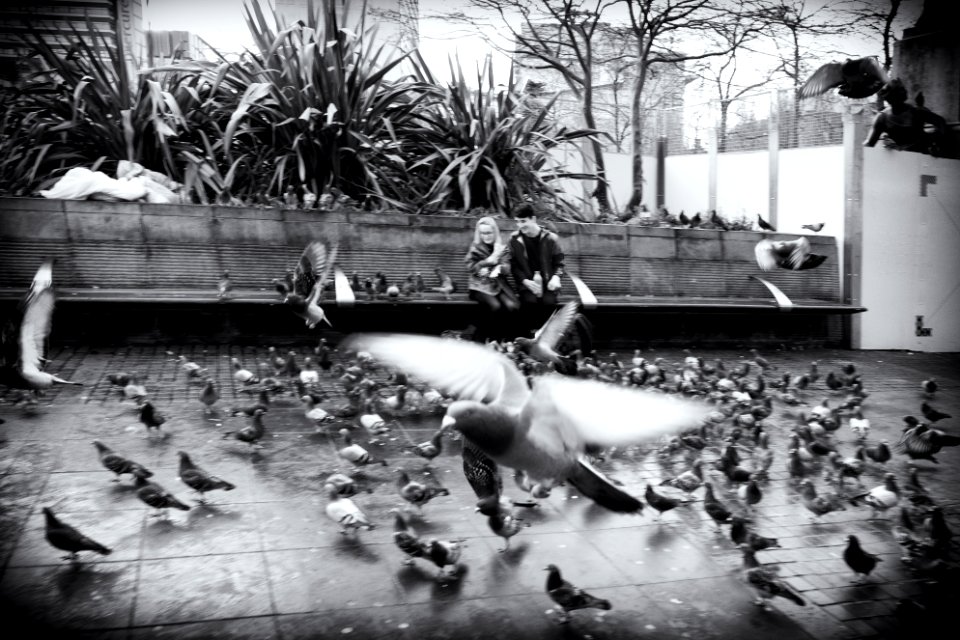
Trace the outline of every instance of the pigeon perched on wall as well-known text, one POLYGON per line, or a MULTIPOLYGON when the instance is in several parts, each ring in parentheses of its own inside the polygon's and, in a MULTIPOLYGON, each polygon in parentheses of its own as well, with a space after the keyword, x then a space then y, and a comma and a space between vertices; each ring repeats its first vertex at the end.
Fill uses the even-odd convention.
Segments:
POLYGON ((843 62, 833 62, 822 65, 806 81, 799 91, 799 97, 803 99, 821 95, 834 88, 838 89, 839 95, 850 98, 866 98, 875 94, 888 82, 888 76, 875 55, 854 59, 847 59, 843 62))
POLYGON ((84 383, 64 379, 42 370, 48 361, 45 357, 47 339, 51 330, 55 296, 53 290, 52 260, 47 260, 37 270, 30 288, 18 308, 17 315, 6 324, 2 333, 2 363, 0 367, 0 385, 33 392, 32 403, 36 403, 40 392, 57 384, 79 385, 84 383))
POLYGON ((78 562, 78 552, 83 551, 93 551, 102 555, 109 555, 112 550, 84 535, 70 525, 60 520, 49 507, 44 507, 43 511, 45 518, 45 536, 48 542, 56 548, 68 552, 68 556, 63 556, 63 559, 68 559, 74 562, 78 562))
POLYGON ((444 392, 460 398, 450 404, 440 426, 444 429, 455 429, 495 462, 525 472, 532 482, 548 487, 564 480, 601 506, 615 511, 635 513, 642 508, 642 503, 606 478, 589 463, 585 454, 588 446, 621 446, 698 426, 708 410, 696 401, 550 374, 534 378, 532 390, 508 356, 478 344, 428 336, 389 334, 362 334, 348 339, 349 349, 369 351, 380 362, 418 376, 444 392))

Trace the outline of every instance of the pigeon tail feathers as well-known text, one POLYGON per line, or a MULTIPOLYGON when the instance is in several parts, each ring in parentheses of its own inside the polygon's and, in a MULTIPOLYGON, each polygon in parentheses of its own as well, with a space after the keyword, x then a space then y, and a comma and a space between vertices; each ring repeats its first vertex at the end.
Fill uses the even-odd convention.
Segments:
POLYGON ((642 502, 624 491, 615 485, 598 470, 591 465, 584 459, 580 459, 574 473, 567 477, 567 481, 585 496, 591 499, 599 505, 612 511, 623 513, 636 513, 641 511, 643 507, 642 502))

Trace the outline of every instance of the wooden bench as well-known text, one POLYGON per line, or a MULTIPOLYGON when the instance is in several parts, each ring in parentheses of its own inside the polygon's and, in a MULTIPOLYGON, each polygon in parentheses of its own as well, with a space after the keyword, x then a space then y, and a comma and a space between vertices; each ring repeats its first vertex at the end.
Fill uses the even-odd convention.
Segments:
MULTIPOLYGON (((279 304, 280 300, 270 281, 298 261, 300 249, 293 247, 265 247, 257 245, 212 246, 208 244, 149 245, 115 242, 81 243, 40 241, 0 241, 0 299, 11 300, 21 298, 43 258, 56 257, 55 277, 60 301, 209 304, 279 304), (216 286, 223 271, 229 271, 233 288, 227 300, 219 300, 216 286)), ((640 311, 737 312, 782 312, 830 314, 850 314, 865 311, 863 307, 840 303, 831 290, 838 287, 836 266, 803 272, 778 271, 758 277, 755 265, 691 260, 664 260, 609 256, 578 256, 567 253, 568 270, 580 276, 596 297, 597 307, 640 311), (642 262, 644 290, 631 289, 629 272, 642 262), (812 288, 825 293, 819 299, 796 294, 812 288)), ((466 280, 461 252, 419 252, 379 249, 340 251, 338 265, 348 276, 357 271, 362 279, 382 271, 391 283, 399 284, 411 273, 421 273, 428 288, 440 284, 432 269, 439 266, 459 283, 460 289, 447 297, 429 290, 420 295, 370 299, 365 291, 356 292, 356 305, 440 305, 473 304, 464 288, 466 280)), ((577 294, 568 277, 563 280, 565 298, 577 294)), ((332 302, 332 291, 324 297, 332 302)))
MULTIPOLYGON (((442 269, 462 287, 448 298, 429 290, 421 297, 369 300, 365 292, 357 292, 355 305, 336 307, 332 290, 323 302, 336 332, 389 330, 435 332, 474 324, 478 307, 463 288, 467 279, 463 259, 476 219, 465 216, 424 216, 346 211, 329 213, 294 210, 0 198, 0 302, 9 307, 22 297, 42 259, 55 257, 54 279, 59 295, 57 333, 91 331, 108 340, 131 335, 154 343, 175 336, 259 339, 265 332, 303 337, 303 323, 290 313, 279 313, 280 297, 270 282, 296 264, 306 243, 321 236, 339 241, 338 265, 347 276, 357 272, 362 281, 382 271, 391 283, 399 284, 411 273, 421 272, 427 288, 440 285, 434 269, 442 269), (229 271, 234 289, 226 301, 219 301, 216 287, 224 271, 229 271)), ((811 271, 759 271, 753 249, 762 237, 791 238, 784 235, 692 229, 643 228, 620 225, 557 223, 569 273, 579 276, 596 296, 596 307, 591 318, 607 343, 656 340, 720 345, 753 344, 762 339, 779 344, 822 343, 844 344, 849 334, 842 320, 865 309, 842 300, 836 239, 809 234, 813 251, 829 256, 824 265, 811 271)), ((563 278, 562 302, 577 295, 568 278, 563 278)), ((505 219, 500 228, 508 234, 516 225, 505 219)))

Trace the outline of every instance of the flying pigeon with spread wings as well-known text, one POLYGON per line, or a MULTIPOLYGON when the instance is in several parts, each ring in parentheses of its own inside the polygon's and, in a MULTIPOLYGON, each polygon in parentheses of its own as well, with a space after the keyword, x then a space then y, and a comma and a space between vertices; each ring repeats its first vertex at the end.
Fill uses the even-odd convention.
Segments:
POLYGON ((696 401, 639 390, 615 387, 601 382, 549 374, 533 378, 532 390, 508 356, 474 343, 420 335, 380 334, 358 334, 348 339, 344 348, 366 351, 382 363, 418 377, 457 399, 449 405, 440 428, 457 430, 495 463, 523 471, 532 481, 546 487, 565 481, 605 508, 619 512, 636 513, 642 509, 642 502, 613 483, 590 464, 585 454, 588 447, 626 445, 699 426, 709 410, 696 401))
POLYGON ((798 96, 802 99, 820 95, 834 88, 838 89, 839 95, 851 98, 866 98, 875 94, 889 81, 887 75, 876 56, 868 56, 863 58, 853 59, 848 59, 844 62, 833 62, 822 65, 812 74, 800 89, 798 96))
POLYGON ((44 356, 46 340, 50 334, 55 300, 53 289, 52 260, 46 260, 39 268, 26 295, 19 308, 21 316, 12 320, 4 327, 2 339, 3 363, 0 373, 0 383, 8 387, 33 391, 35 400, 39 392, 57 384, 80 385, 84 383, 66 380, 42 370, 48 361, 44 356))
POLYGON ((319 303, 323 291, 331 276, 338 249, 324 240, 310 242, 304 250, 292 276, 292 282, 277 278, 273 282, 278 291, 284 296, 283 303, 288 306, 300 317, 304 319, 307 327, 312 329, 321 322, 330 323, 319 303))
POLYGON ((806 237, 801 236, 794 240, 788 241, 772 241, 765 238, 759 241, 755 247, 755 254, 758 265, 763 271, 770 271, 777 267, 792 270, 804 270, 816 268, 826 260, 827 256, 812 253, 809 241, 806 237))

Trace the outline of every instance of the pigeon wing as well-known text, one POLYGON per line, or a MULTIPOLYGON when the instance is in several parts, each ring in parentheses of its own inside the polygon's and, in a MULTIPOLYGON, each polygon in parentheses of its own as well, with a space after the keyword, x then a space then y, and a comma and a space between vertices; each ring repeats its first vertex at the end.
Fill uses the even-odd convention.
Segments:
POLYGON ((758 266, 764 271, 770 271, 777 267, 777 260, 774 245, 769 239, 761 239, 755 247, 755 254, 758 266))
POLYGON ((326 241, 313 241, 306 246, 294 271, 294 292, 306 298, 311 294, 314 288, 328 270, 328 259, 331 253, 326 241))
POLYGON ((829 90, 842 84, 844 80, 842 69, 842 63, 836 62, 823 65, 812 74, 800 89, 799 94, 800 98, 807 98, 823 94, 829 90))
POLYGON ((587 443, 602 446, 618 446, 656 439, 664 435, 672 435, 689 428, 699 427, 709 412, 709 408, 699 402, 674 396, 617 387, 599 381, 578 379, 557 375, 546 375, 537 378, 528 407, 531 422, 528 438, 556 440, 557 433, 564 449, 580 453, 587 443))
POLYGON ((556 310, 536 334, 536 339, 551 349, 555 349, 566 334, 573 326, 576 320, 579 304, 578 300, 571 300, 564 305, 561 309, 556 310))
POLYGON ((519 410, 526 402, 530 395, 525 379, 506 356, 476 343, 419 335, 389 334, 371 334, 356 334, 346 340, 345 346, 349 350, 367 351, 380 361, 421 378, 433 386, 460 399, 492 403, 511 409, 519 410))
POLYGON ((809 240, 803 236, 798 237, 793 243, 793 247, 788 259, 788 263, 791 269, 798 270, 804 263, 811 250, 809 240))
POLYGON ((41 359, 44 353, 44 343, 51 330, 51 319, 55 301, 52 289, 48 288, 37 293, 31 292, 27 299, 20 330, 20 357, 21 365, 24 370, 41 371, 41 359))

